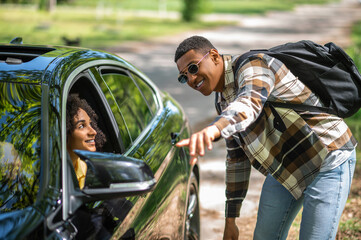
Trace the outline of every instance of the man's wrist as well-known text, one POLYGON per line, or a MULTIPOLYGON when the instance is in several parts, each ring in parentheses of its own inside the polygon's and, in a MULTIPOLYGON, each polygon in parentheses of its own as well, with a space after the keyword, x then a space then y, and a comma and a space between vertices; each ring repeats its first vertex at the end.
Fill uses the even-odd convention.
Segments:
POLYGON ((215 133, 214 137, 216 137, 211 141, 215 142, 218 141, 221 137, 221 131, 217 125, 213 124, 209 126, 209 127, 213 128, 213 132, 215 133))
POLYGON ((214 134, 214 139, 216 139, 220 137, 221 136, 221 132, 217 126, 215 125, 211 125, 210 127, 212 128, 213 136, 214 134))
POLYGON ((226 223, 235 223, 236 218, 230 217, 226 217, 226 223))

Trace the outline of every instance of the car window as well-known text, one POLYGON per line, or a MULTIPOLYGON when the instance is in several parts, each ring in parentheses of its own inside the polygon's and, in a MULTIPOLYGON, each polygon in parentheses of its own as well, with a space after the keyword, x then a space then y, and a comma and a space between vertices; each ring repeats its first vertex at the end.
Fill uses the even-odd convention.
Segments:
POLYGON ((149 85, 141 79, 138 75, 134 74, 132 74, 134 80, 141 90, 148 104, 148 105, 154 115, 156 113, 158 108, 156 95, 155 94, 149 85))
POLYGON ((132 141, 130 137, 129 129, 128 128, 124 121, 124 119, 120 110, 120 108, 114 98, 107 85, 104 81, 103 79, 98 79, 98 83, 101 88, 104 95, 113 114, 115 120, 118 126, 120 136, 122 140, 123 147, 126 149, 131 145, 132 141))
POLYGON ((80 98, 85 100, 90 106, 97 116, 97 125, 105 136, 105 142, 101 148, 97 149, 99 151, 106 152, 121 153, 121 141, 119 139, 123 133, 119 133, 116 125, 113 119, 112 109, 113 105, 109 105, 103 95, 103 87, 107 91, 107 86, 96 86, 97 84, 92 81, 90 76, 87 70, 78 75, 75 82, 72 87, 69 94, 79 94, 80 98))
POLYGON ((34 203, 39 189, 40 163, 41 141, 41 87, 38 85, 5 82, 1 82, 0 87, 3 91, 0 101, 0 184, 0 211, 5 212, 22 209, 34 203))
POLYGON ((129 76, 124 73, 117 72, 113 73, 108 71, 102 74, 103 78, 110 90, 123 117, 132 140, 134 141, 139 135, 145 127, 151 120, 153 118, 153 114, 149 108, 147 103, 137 86, 134 82, 129 76))

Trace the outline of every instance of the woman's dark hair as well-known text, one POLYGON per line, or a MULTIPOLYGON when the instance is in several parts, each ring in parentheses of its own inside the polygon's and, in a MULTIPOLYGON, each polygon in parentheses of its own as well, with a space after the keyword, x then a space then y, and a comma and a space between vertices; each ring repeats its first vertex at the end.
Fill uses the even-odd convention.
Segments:
POLYGON ((97 124, 98 117, 94 110, 92 109, 85 99, 81 99, 78 94, 74 93, 75 94, 70 94, 67 100, 66 111, 66 132, 67 136, 70 136, 75 128, 74 122, 74 118, 77 114, 80 108, 81 109, 82 109, 87 113, 91 120, 91 125, 93 129, 97 132, 95 139, 96 147, 97 151, 101 150, 102 147, 106 141, 106 137, 105 135, 100 129, 97 124))
POLYGON ((176 50, 175 55, 174 61, 177 62, 179 58, 180 58, 186 53, 191 50, 196 50, 202 53, 203 54, 205 54, 212 49, 216 49, 211 42, 207 39, 201 36, 193 36, 186 39, 181 42, 176 50))

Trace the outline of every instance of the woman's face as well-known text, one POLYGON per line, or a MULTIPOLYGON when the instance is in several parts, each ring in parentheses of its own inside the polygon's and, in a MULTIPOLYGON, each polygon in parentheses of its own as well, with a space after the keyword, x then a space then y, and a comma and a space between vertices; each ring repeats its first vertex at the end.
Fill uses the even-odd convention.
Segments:
POLYGON ((68 138, 68 150, 73 150, 75 149, 91 151, 96 151, 95 141, 95 137, 97 133, 92 127, 91 124, 91 120, 87 113, 82 109, 80 108, 77 113, 78 114, 74 116, 73 123, 75 127, 75 128, 71 134, 68 138))

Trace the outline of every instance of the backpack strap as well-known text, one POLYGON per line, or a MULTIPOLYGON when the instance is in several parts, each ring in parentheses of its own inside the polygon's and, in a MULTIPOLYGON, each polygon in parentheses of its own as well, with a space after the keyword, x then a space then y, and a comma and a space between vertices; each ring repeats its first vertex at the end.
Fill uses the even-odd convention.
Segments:
MULTIPOLYGON (((267 106, 271 105, 274 107, 288 108, 292 109, 296 111, 302 111, 319 112, 337 115, 337 113, 334 109, 326 107, 321 107, 309 105, 299 104, 288 103, 282 102, 278 102, 266 101, 265 106, 267 106)), ((267 49, 259 49, 255 50, 251 50, 243 54, 237 59, 235 64, 234 67, 234 73, 243 65, 248 58, 259 53, 262 53, 272 55, 272 52, 267 49)), ((219 111, 218 108, 217 111, 219 111)))
POLYGON ((266 54, 271 52, 267 49, 258 49, 256 50, 251 50, 241 55, 236 61, 235 65, 233 67, 233 72, 236 73, 236 72, 245 62, 248 58, 259 53, 264 53, 266 54))
POLYGON ((283 108, 287 108, 292 109, 296 111, 304 111, 315 112, 320 113, 318 112, 326 113, 330 114, 337 115, 336 111, 333 110, 333 109, 325 107, 321 107, 309 105, 299 104, 286 103, 282 102, 278 102, 266 101, 265 106, 270 106, 283 108))
POLYGON ((218 115, 219 115, 223 112, 222 111, 219 101, 219 94, 217 91, 215 94, 215 107, 218 115))

